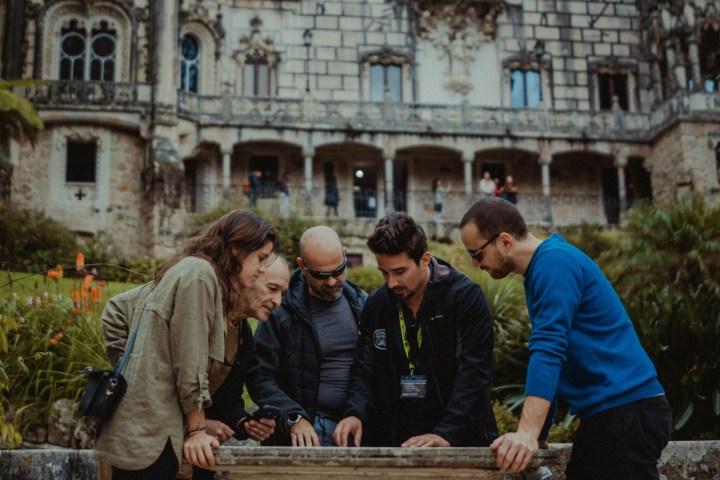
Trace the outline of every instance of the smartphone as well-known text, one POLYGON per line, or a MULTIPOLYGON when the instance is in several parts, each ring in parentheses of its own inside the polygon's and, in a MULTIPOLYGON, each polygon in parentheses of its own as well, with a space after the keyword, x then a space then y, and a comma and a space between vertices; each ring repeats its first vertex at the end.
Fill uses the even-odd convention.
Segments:
POLYGON ((279 413, 279 408, 271 405, 263 405, 251 415, 250 419, 257 421, 262 418, 274 419, 279 413))

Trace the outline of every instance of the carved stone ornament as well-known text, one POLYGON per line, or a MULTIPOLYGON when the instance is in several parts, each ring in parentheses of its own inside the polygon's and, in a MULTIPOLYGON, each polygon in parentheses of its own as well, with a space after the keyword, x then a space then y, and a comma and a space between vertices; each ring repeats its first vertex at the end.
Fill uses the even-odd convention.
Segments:
POLYGON ((251 31, 250 35, 242 35, 239 40, 241 49, 234 52, 234 57, 238 62, 242 64, 248 56, 254 57, 261 56, 266 58, 269 68, 273 68, 277 61, 277 56, 272 47, 274 42, 270 36, 263 38, 260 32, 262 25, 262 20, 256 15, 250 20, 251 31))
POLYGON ((470 0, 449 2, 445 1, 422 0, 415 3, 420 13, 417 35, 421 38, 430 41, 437 49, 446 54, 449 62, 449 77, 444 86, 452 91, 466 95, 472 88, 472 83, 468 77, 468 64, 474 60, 475 52, 482 43, 494 40, 496 32, 496 18, 501 12, 505 3, 493 0, 470 0))
POLYGON ((180 21, 181 25, 196 23, 203 25, 211 34, 213 38, 215 47, 215 55, 216 59, 220 57, 226 32, 222 24, 222 16, 220 4, 215 11, 211 11, 205 7, 202 0, 197 0, 186 8, 180 11, 180 21))

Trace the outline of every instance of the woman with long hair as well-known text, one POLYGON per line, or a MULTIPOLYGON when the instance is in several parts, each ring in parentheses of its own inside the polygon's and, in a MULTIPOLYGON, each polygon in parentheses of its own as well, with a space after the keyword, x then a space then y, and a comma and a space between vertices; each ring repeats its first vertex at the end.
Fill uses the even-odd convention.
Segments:
MULTIPOLYGON (((181 251, 158 269, 153 281, 112 298, 103 313, 103 339, 111 362, 116 363, 124 352, 128 338, 139 324, 138 333, 123 372, 129 386, 113 416, 102 426, 94 448, 99 459, 112 465, 112 479, 175 479, 183 455, 188 462, 199 467, 212 467, 214 463, 213 449, 219 448, 219 442, 205 417, 205 409, 211 405, 211 385, 210 370, 213 365, 233 364, 238 353, 239 342, 227 342, 229 335, 237 335, 245 315, 247 302, 242 293, 249 289, 277 255, 279 247, 277 230, 251 211, 236 210, 215 221, 189 240, 181 251)), ((265 434, 273 433, 274 422, 267 422, 265 434)))

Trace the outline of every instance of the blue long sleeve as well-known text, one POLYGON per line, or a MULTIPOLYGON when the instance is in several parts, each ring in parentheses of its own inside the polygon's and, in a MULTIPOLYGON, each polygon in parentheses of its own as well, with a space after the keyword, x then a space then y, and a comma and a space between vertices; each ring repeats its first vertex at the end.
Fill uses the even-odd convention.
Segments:
POLYGON ((565 241, 560 235, 554 234, 537 249, 525 274, 525 288, 527 304, 532 324, 530 343, 530 360, 526 385, 526 395, 537 396, 552 401, 557 390, 567 400, 573 412, 582 418, 604 410, 663 393, 654 366, 642 348, 631 321, 616 293, 597 265, 585 254, 565 241))

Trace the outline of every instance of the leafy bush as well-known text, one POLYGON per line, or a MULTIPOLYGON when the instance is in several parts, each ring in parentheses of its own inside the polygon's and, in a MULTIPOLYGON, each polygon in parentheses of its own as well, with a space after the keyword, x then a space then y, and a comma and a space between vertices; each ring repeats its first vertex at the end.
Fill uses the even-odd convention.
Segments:
POLYGON ((354 267, 347 270, 347 278, 359 286, 360 288, 369 293, 375 289, 383 285, 384 281, 380 271, 372 267, 354 267))
POLYGON ((0 262, 0 266, 4 269, 20 271, 40 272, 59 264, 68 264, 74 260, 77 249, 73 233, 62 224, 48 217, 44 213, 31 210, 22 210, 7 206, 0 205, 0 262))
POLYGON ((53 403, 62 398, 78 401, 84 389, 85 380, 75 372, 88 365, 109 367, 101 337, 101 327, 97 315, 74 314, 71 302, 29 305, 12 297, 0 303, 0 326, 7 338, 9 349, 12 353, 4 358, 2 366, 8 388, 0 394, 0 404, 13 406, 15 413, 15 427, 24 437, 45 428, 53 403))
MULTIPOLYGON (((288 216, 284 218, 277 214, 267 215, 260 207, 249 209, 253 211, 277 228, 280 235, 280 253, 291 265, 295 265, 295 260, 299 254, 299 241, 302 234, 306 230, 311 227, 320 224, 313 219, 302 217, 293 212, 288 216)), ((195 235, 206 225, 216 220, 227 213, 237 209, 237 206, 226 206, 209 211, 190 215, 187 224, 186 232, 189 237, 195 235)))
POLYGON ((596 225, 591 225, 584 222, 579 225, 560 227, 557 230, 568 242, 577 247, 593 259, 597 260, 603 253, 611 248, 617 242, 620 232, 616 230, 609 230, 600 228, 596 225))
POLYGON ((600 258, 600 262, 622 299, 635 324, 644 347, 653 360, 673 410, 675 439, 692 439, 708 433, 720 439, 720 274, 720 207, 708 207, 702 197, 696 196, 691 199, 677 199, 666 211, 650 205, 638 205, 631 209, 624 231, 617 244, 600 258))

